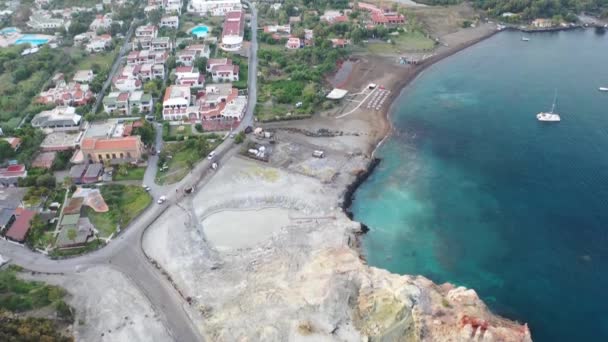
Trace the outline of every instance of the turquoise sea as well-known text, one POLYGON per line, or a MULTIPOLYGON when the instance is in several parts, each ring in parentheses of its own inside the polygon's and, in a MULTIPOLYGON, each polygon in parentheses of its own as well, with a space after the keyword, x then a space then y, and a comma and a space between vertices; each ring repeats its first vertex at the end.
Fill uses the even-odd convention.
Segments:
POLYGON ((531 42, 522 42, 520 32, 503 32, 432 66, 404 90, 393 106, 392 115, 395 132, 377 152, 382 162, 367 181, 357 190, 352 208, 355 219, 369 225, 370 231, 363 240, 365 253, 369 264, 403 274, 421 274, 439 283, 449 282, 474 288, 495 313, 529 324, 535 341, 608 341, 608 93, 600 93, 597 87, 608 86, 608 35, 598 35, 593 29, 563 32, 530 34, 531 42), (534 118, 538 111, 549 111, 557 88, 557 111, 562 117, 561 123, 541 123, 534 118))

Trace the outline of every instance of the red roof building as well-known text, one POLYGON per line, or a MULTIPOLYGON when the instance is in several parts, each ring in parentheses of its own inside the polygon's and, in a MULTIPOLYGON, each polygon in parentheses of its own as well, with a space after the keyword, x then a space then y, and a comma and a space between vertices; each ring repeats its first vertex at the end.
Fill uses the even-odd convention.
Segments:
POLYGON ((37 212, 29 210, 22 209, 24 210, 15 211, 16 219, 15 221, 8 230, 6 234, 7 238, 14 241, 21 242, 25 241, 28 232, 30 228, 30 224, 33 218, 37 212))

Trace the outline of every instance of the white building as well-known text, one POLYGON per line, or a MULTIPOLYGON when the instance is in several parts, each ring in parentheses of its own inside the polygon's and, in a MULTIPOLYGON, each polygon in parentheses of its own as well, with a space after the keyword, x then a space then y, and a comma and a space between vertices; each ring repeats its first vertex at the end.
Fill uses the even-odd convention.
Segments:
POLYGON ((28 22, 26 23, 28 27, 32 28, 34 30, 47 30, 66 29, 70 26, 70 21, 65 21, 61 18, 54 18, 47 14, 40 13, 36 13, 31 15, 28 22))
POLYGON ((31 124, 33 127, 40 128, 54 128, 75 127, 80 125, 81 116, 77 114, 74 107, 66 106, 59 106, 49 110, 43 111, 38 114, 32 119, 31 124))
POLYGON ((182 11, 183 4, 182 0, 163 0, 162 2, 162 6, 166 14, 167 13, 171 13, 179 15, 181 15, 182 11))
POLYGON ((73 78, 73 81, 79 83, 90 83, 93 79, 95 75, 94 74, 92 70, 78 70, 75 74, 73 78))
POLYGON ((213 16, 220 16, 224 15, 228 12, 236 10, 240 10, 242 7, 240 0, 191 0, 187 11, 197 13, 203 15, 210 14, 213 16))
POLYGON ((239 80, 239 65, 233 65, 231 62, 230 64, 216 65, 213 66, 210 71, 211 71, 212 78, 214 82, 234 82, 239 80))
POLYGON ((92 22, 89 27, 89 30, 96 32, 97 30, 102 29, 106 30, 110 29, 111 26, 113 21, 112 22, 111 14, 107 13, 109 14, 101 15, 97 15, 95 19, 92 22))
POLYGON ((181 64, 185 66, 192 66, 196 58, 204 57, 208 59, 210 55, 210 50, 208 46, 204 44, 194 44, 190 45, 183 50, 176 52, 176 62, 181 64))
POLYGON ((245 20, 244 11, 238 10, 240 11, 233 11, 226 13, 226 17, 224 22, 220 47, 222 50, 229 51, 237 51, 241 49, 243 42, 244 29, 245 25, 245 20))
POLYGON ((189 114, 191 111, 191 98, 190 87, 174 85, 167 88, 163 100, 163 120, 185 120, 189 119, 189 114))
POLYGON ((95 37, 91 39, 91 41, 86 45, 86 49, 89 53, 105 51, 105 49, 106 49, 111 46, 112 40, 111 36, 107 34, 95 37))
POLYGON ((203 88, 205 79, 204 74, 201 74, 195 67, 191 66, 181 66, 176 68, 175 74, 176 76, 176 84, 182 86, 187 86, 191 88, 203 88))
POLYGON ((161 18, 159 25, 161 27, 167 27, 175 29, 178 29, 179 25, 179 17, 177 16, 165 16, 161 18))

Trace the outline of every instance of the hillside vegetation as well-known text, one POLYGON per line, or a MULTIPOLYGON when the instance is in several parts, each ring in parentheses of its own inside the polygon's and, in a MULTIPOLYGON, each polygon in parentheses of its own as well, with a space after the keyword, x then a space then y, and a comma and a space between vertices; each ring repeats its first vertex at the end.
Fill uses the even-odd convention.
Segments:
MULTIPOLYGON (((608 17, 608 0, 474 0, 473 3, 476 8, 487 11, 489 16, 499 16, 504 12, 520 13, 523 20, 530 20, 536 18, 551 18, 559 16, 568 21, 576 21, 575 14, 583 12, 588 12, 603 17, 608 17)), ((418 0, 418 2, 430 5, 448 5, 460 3, 463 0, 418 0)))

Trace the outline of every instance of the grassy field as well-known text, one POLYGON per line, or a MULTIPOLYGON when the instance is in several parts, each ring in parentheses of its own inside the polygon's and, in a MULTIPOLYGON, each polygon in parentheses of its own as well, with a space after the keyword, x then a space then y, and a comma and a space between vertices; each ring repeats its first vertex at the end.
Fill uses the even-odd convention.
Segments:
POLYGON ((194 148, 187 148, 183 142, 178 142, 176 143, 167 144, 165 148, 166 154, 173 157, 167 161, 168 170, 162 172, 158 172, 156 180, 157 184, 172 184, 177 182, 184 178, 189 172, 192 166, 200 159, 199 154, 194 148))
POLYGON ((143 180, 146 168, 140 167, 129 167, 124 169, 126 172, 126 174, 121 173, 122 169, 118 169, 114 174, 113 180, 117 181, 134 180, 143 180))
POLYGON ((169 131, 169 135, 172 136, 188 136, 192 135, 192 125, 187 124, 185 125, 170 125, 169 131))
POLYGON ((59 287, 47 285, 41 282, 27 281, 19 279, 16 271, 12 269, 0 271, 0 309, 16 312, 23 312, 44 307, 59 301, 65 296, 65 291, 59 287))
POLYGON ((115 50, 102 53, 90 54, 86 54, 81 50, 76 50, 72 51, 72 56, 80 59, 74 70, 85 70, 90 69, 96 64, 100 66, 102 70, 109 71, 115 58, 118 53, 119 48, 118 46, 115 50))
POLYGON ((422 32, 408 32, 406 33, 402 33, 398 36, 391 36, 390 39, 395 43, 377 42, 373 41, 367 44, 365 48, 369 52, 375 54, 392 54, 404 52, 420 52, 430 50, 435 46, 435 42, 431 39, 427 38, 422 32))
POLYGON ((116 232, 118 225, 123 229, 151 203, 151 197, 142 186, 131 186, 115 184, 106 185, 101 188, 101 192, 110 210, 105 213, 97 213, 86 206, 85 212, 95 227, 99 232, 99 237, 107 237, 116 232))

